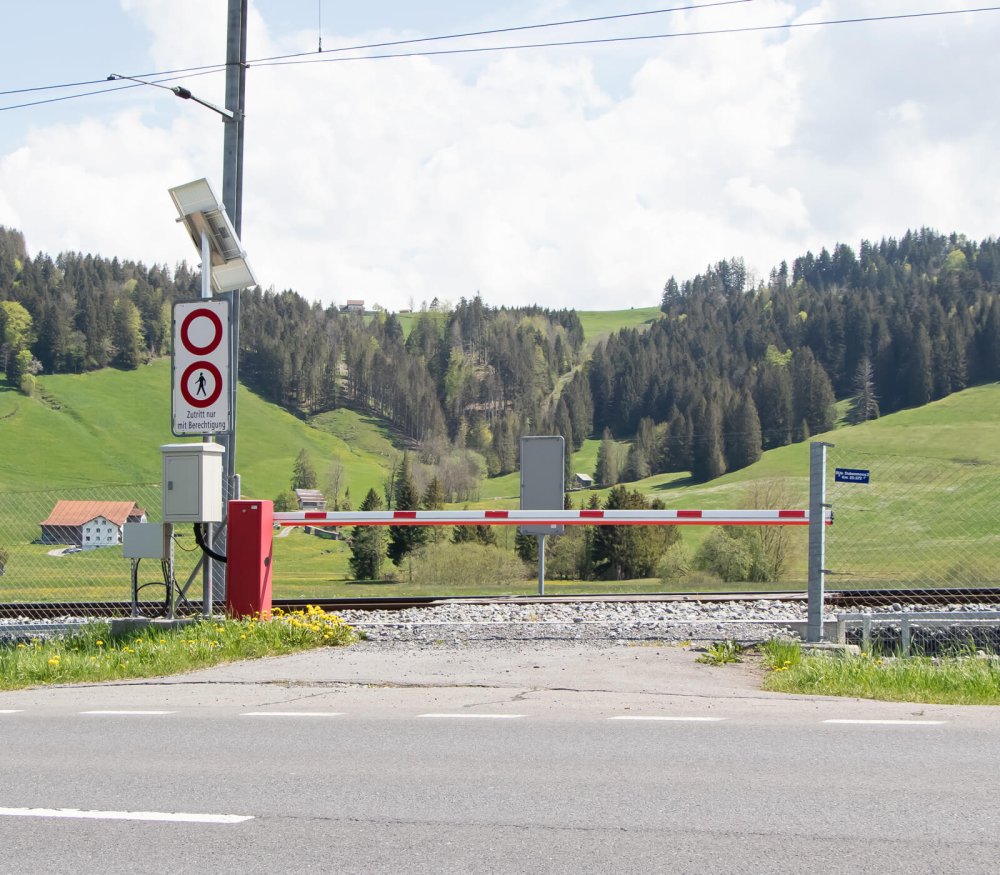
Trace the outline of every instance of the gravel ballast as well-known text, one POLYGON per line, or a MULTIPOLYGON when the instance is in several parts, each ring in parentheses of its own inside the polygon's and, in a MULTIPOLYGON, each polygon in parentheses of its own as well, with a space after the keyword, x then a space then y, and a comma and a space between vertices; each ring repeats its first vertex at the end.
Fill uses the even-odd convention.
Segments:
MULTIPOLYGON (((420 647, 475 643, 490 646, 515 646, 520 642, 543 642, 604 645, 683 641, 706 642, 727 639, 749 644, 775 637, 800 637, 806 618, 806 603, 799 600, 760 599, 756 600, 656 601, 465 602, 460 600, 432 606, 399 610, 341 610, 336 613, 364 634, 370 644, 400 643, 420 647)), ((26 617, 0 618, 0 643, 63 633, 91 619, 83 616, 65 616, 47 620, 26 617)), ((930 606, 893 604, 864 610, 870 614, 929 611, 945 615, 954 611, 997 611, 996 604, 930 606)), ((836 614, 828 610, 825 619, 835 621, 836 614)))
POLYGON ((706 641, 727 638, 743 642, 758 642, 778 635, 793 636, 791 624, 805 621, 805 605, 778 601, 761 600, 752 602, 577 602, 514 604, 472 604, 459 602, 425 608, 390 611, 339 611, 339 616, 365 634, 369 641, 433 646, 470 642, 501 645, 535 641, 606 644, 626 644, 659 641, 706 641))

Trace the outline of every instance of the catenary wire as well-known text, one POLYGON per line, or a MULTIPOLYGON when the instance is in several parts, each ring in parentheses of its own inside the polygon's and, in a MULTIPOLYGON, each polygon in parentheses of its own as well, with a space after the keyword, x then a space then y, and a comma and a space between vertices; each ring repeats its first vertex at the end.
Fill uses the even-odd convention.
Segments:
MULTIPOLYGON (((223 72, 226 68, 226 64, 212 64, 139 74, 130 78, 177 77, 181 75, 203 75, 207 73, 223 72)), ((77 82, 38 86, 0 91, 0 96, 30 93, 102 84, 108 81, 107 76, 100 79, 85 80, 77 82)), ((165 78, 158 81, 170 81, 165 78)), ((117 90, 112 87, 105 90, 117 90)))
MULTIPOLYGON (((755 0, 713 0, 713 2, 697 3, 681 6, 576 19, 458 33, 341 47, 326 50, 322 54, 330 54, 449 40, 495 35, 532 30, 596 23, 677 12, 692 11, 749 3, 755 0)), ((314 55, 318 52, 309 51, 263 58, 248 62, 252 65, 260 65, 270 61, 287 60, 314 55)))
POLYGON ((641 35, 507 45, 405 52, 342 58, 328 58, 304 57, 299 60, 280 60, 257 62, 248 65, 259 67, 375 60, 486 53, 519 50, 607 44, 698 37, 782 31, 840 25, 874 23, 1000 11, 1000 5, 960 10, 940 10, 925 12, 824 20, 808 22, 792 22, 769 25, 752 25, 740 27, 641 35))
MULTIPOLYGON (((1000 5, 958 10, 939 10, 924 12, 836 19, 807 22, 792 22, 769 25, 760 25, 669 33, 507 45, 405 52, 353 57, 313 57, 313 52, 277 59, 247 62, 248 67, 290 66, 306 64, 397 59, 407 58, 490 53, 530 49, 613 44, 643 41, 783 31, 841 25, 887 22, 1000 11, 1000 5)), ((137 85, 111 87, 88 92, 0 107, 0 112, 90 96, 137 85)), ((196 76, 219 72, 225 67, 216 66, 190 75, 196 76)), ((157 80, 170 81, 180 76, 157 80)), ((333 54, 333 50, 322 53, 324 55, 333 54)))
MULTIPOLYGON (((225 67, 187 74, 183 76, 167 76, 146 82, 140 82, 136 81, 131 84, 110 85, 104 88, 90 91, 77 93, 0 107, 0 112, 17 109, 54 103, 85 97, 140 87, 144 85, 158 85, 163 82, 177 81, 182 78, 186 79, 213 74, 222 71, 225 67)), ((96 81, 107 82, 110 80, 106 79, 96 81)), ((139 77, 127 77, 135 80, 139 77)))
MULTIPOLYGON (((405 45, 491 35, 536 29, 560 27, 684 11, 747 3, 754 0, 715 0, 712 2, 651 10, 527 25, 392 41, 340 47, 326 50, 327 54, 383 48, 405 45)), ((0 96, 101 84, 105 79, 78 81, 77 82, 0 91, 0 96)), ((226 65, 213 64, 139 74, 132 78, 148 78, 158 76, 172 76, 200 71, 222 72, 226 65)), ((268 61, 286 60, 310 56, 324 52, 321 47, 316 51, 301 52, 270 56, 252 60, 247 64, 261 64, 268 61)))

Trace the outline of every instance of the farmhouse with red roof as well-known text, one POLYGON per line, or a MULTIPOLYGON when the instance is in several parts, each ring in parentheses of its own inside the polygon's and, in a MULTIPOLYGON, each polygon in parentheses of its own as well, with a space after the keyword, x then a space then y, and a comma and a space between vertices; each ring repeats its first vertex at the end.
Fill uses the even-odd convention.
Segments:
POLYGON ((56 504, 48 518, 40 523, 42 531, 41 543, 77 545, 85 549, 121 544, 123 527, 126 522, 147 522, 146 511, 131 501, 94 501, 60 500, 56 504))

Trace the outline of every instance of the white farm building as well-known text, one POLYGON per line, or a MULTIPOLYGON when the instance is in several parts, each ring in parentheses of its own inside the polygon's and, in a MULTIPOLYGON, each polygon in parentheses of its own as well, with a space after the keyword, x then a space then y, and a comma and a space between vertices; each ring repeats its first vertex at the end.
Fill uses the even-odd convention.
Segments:
POLYGON ((64 544, 81 546, 84 550, 121 544, 123 527, 126 522, 147 522, 146 512, 133 502, 83 501, 61 500, 56 503, 48 518, 40 523, 42 531, 41 540, 43 544, 64 544))

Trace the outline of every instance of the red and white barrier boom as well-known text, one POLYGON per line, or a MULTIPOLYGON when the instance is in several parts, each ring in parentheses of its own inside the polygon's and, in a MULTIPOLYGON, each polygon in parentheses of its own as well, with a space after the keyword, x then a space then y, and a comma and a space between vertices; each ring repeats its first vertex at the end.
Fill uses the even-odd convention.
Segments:
MULTIPOLYGON (((745 525, 808 526, 809 510, 617 510, 583 509, 543 511, 507 510, 420 511, 406 510, 384 511, 350 511, 332 512, 318 511, 274 512, 274 522, 283 527, 292 526, 335 527, 344 526, 531 525, 745 525)), ((832 510, 825 510, 824 520, 827 525, 833 524, 832 510)))

